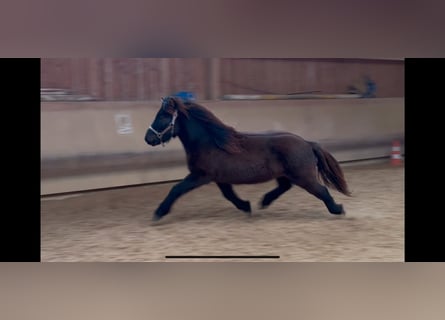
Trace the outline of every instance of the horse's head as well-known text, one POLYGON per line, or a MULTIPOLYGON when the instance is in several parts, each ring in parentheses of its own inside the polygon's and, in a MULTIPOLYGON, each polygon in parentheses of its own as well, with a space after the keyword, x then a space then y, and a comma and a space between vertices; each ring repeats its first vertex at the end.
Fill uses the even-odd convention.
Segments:
POLYGON ((146 143, 152 146, 155 146, 161 144, 163 145, 173 138, 177 136, 178 128, 176 124, 176 120, 179 114, 179 104, 178 98, 172 97, 166 97, 161 99, 161 107, 156 116, 153 122, 146 132, 145 139, 146 143))

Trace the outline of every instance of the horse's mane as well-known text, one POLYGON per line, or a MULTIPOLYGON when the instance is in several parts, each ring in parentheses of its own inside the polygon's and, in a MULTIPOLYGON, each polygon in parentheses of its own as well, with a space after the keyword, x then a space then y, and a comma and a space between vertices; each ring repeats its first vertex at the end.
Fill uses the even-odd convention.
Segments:
POLYGON ((231 154, 239 153, 242 151, 241 142, 243 136, 233 128, 226 125, 211 112, 204 107, 196 103, 189 101, 183 102, 179 99, 175 99, 179 112, 183 114, 188 118, 193 118, 204 128, 217 147, 231 154))

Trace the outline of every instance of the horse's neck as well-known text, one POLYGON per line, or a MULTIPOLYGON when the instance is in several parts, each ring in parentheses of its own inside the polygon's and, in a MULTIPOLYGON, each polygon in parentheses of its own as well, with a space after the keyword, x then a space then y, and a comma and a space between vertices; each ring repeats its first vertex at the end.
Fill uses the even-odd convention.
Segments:
POLYGON ((196 120, 190 119, 182 123, 182 127, 178 136, 182 143, 186 151, 194 151, 203 147, 211 143, 208 133, 203 126, 196 122, 196 120))

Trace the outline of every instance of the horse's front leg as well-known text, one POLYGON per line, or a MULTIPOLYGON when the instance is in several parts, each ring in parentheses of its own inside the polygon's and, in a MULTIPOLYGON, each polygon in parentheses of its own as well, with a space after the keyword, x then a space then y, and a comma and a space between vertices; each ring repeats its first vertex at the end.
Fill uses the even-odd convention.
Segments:
POLYGON ((190 174, 171 189, 169 193, 163 202, 159 206, 156 210, 153 216, 152 220, 156 221, 160 219, 167 214, 168 214, 173 204, 179 197, 188 192, 198 187, 210 182, 210 180, 206 177, 194 174, 190 174))

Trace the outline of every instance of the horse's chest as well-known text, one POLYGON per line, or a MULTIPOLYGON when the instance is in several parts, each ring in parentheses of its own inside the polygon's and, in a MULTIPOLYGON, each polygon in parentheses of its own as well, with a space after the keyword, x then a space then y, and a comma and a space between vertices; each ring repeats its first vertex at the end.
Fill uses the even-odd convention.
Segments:
POLYGON ((214 160, 212 160, 212 158, 202 154, 196 153, 192 153, 187 155, 187 163, 188 167, 191 172, 195 172, 197 171, 206 173, 206 174, 213 170, 214 164, 214 160))

